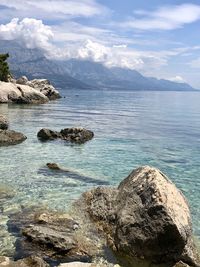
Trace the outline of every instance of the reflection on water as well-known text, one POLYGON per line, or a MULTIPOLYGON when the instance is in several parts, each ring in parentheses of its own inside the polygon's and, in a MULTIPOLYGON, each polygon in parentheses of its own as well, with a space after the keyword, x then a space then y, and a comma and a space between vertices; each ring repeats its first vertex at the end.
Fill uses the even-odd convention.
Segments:
POLYGON ((76 97, 78 91, 62 91, 66 98, 43 105, 35 106, 0 105, 0 113, 8 116, 11 128, 23 132, 28 138, 25 142, 16 146, 0 147, 0 184, 13 192, 12 197, 6 197, 0 201, 0 210, 1 214, 0 225, 0 252, 12 249, 13 237, 8 235, 6 228, 6 221, 9 215, 22 207, 27 207, 31 205, 43 205, 58 210, 67 210, 73 201, 79 197, 81 193, 99 184, 102 180, 111 185, 116 185, 136 167, 142 165, 152 165, 159 168, 170 177, 188 198, 191 208, 196 236, 200 236, 200 176, 200 136, 199 132, 200 126, 200 93, 191 92, 137 92, 87 91, 83 90, 78 92, 79 97, 76 97), (95 132, 95 138, 86 144, 78 146, 73 146, 61 141, 57 141, 42 143, 37 140, 37 132, 42 128, 50 128, 56 130, 74 126, 83 126, 95 132), (71 175, 61 174, 45 171, 46 162, 55 162, 71 171, 71 175), (76 176, 72 173, 81 174, 76 176))

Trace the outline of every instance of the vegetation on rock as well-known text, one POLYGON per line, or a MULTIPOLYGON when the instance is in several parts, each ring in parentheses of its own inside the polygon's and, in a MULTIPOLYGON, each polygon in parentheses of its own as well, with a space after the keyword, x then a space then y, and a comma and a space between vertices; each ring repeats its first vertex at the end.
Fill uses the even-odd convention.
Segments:
POLYGON ((9 55, 8 53, 4 54, 0 54, 0 81, 8 82, 8 81, 10 74, 9 66, 7 62, 5 61, 8 59, 9 55))

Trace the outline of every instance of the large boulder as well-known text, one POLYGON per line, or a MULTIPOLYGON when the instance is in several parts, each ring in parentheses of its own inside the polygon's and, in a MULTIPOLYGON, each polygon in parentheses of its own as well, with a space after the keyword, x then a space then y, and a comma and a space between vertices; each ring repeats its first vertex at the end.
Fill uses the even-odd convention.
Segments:
POLYGON ((27 85, 24 85, 7 82, 0 82, 0 103, 8 103, 27 104, 40 104, 48 102, 49 99, 44 94, 33 88, 27 85))
POLYGON ((5 116, 1 115, 0 116, 0 129, 4 130, 8 129, 9 124, 7 118, 5 116))
POLYGON ((2 146, 15 145, 20 143, 26 140, 28 138, 25 135, 19 132, 18 132, 11 130, 0 130, 0 146, 2 146))
POLYGON ((44 128, 39 131, 37 135, 38 138, 42 141, 52 140, 55 139, 59 138, 66 141, 73 143, 80 144, 82 144, 90 140, 94 137, 94 133, 92 131, 82 128, 76 127, 72 127, 74 128, 66 128, 60 131, 60 132, 49 130, 51 129, 46 129, 44 128))
POLYGON ((54 100, 62 97, 60 96, 59 92, 53 87, 55 86, 51 85, 50 81, 46 79, 35 79, 30 81, 29 81, 25 84, 27 84, 35 89, 39 91, 49 98, 49 100, 54 100))
POLYGON ((164 262, 177 262, 181 260, 186 263, 192 266, 199 266, 199 260, 197 256, 192 238, 192 227, 190 213, 187 201, 183 195, 167 177, 157 169, 147 166, 135 170, 124 180, 120 184, 117 189, 97 188, 83 195, 87 206, 87 210, 93 220, 103 224, 117 251, 133 258, 135 257, 147 259, 151 262, 161 263, 164 262))

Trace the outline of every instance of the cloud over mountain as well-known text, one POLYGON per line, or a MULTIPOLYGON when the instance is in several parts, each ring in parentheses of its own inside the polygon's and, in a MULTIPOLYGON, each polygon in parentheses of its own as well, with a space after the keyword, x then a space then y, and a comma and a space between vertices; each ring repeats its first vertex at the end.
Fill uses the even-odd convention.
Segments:
POLYGON ((160 78, 173 77, 179 76, 188 81, 200 84, 200 78, 195 74, 195 80, 191 75, 194 71, 194 67, 199 68, 199 50, 198 31, 195 36, 193 33, 199 29, 198 24, 200 20, 200 4, 194 4, 195 0, 188 3, 181 0, 174 4, 173 0, 169 0, 167 5, 161 0, 155 2, 143 0, 139 1, 126 1, 76 0, 42 0, 38 1, 32 0, 0 0, 0 39, 5 40, 15 40, 29 48, 37 48, 41 49, 46 57, 57 60, 63 60, 72 58, 100 62, 109 67, 117 66, 127 68, 140 70, 143 74, 160 78))
POLYGON ((30 18, 25 18, 21 21, 17 18, 13 18, 9 23, 0 25, 0 39, 5 40, 17 40, 24 44, 27 48, 40 48, 46 50, 50 48, 50 42, 53 38, 53 33, 50 27, 46 25, 44 25, 42 21, 30 18))

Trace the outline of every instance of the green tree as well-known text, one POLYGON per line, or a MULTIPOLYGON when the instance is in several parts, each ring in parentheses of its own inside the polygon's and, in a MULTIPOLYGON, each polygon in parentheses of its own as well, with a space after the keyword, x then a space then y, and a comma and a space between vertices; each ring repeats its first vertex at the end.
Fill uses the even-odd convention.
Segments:
POLYGON ((4 54, 0 54, 0 81, 8 82, 8 79, 11 74, 10 73, 9 66, 7 62, 5 61, 8 59, 9 55, 8 53, 4 54))

